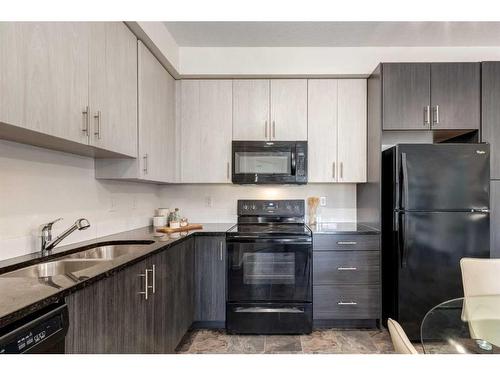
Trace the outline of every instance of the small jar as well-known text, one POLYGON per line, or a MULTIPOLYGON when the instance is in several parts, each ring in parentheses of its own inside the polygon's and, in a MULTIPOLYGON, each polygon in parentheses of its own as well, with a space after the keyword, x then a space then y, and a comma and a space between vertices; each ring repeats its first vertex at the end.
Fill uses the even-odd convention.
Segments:
POLYGON ((188 221, 187 218, 182 218, 180 222, 180 226, 183 227, 187 226, 188 225, 188 221))

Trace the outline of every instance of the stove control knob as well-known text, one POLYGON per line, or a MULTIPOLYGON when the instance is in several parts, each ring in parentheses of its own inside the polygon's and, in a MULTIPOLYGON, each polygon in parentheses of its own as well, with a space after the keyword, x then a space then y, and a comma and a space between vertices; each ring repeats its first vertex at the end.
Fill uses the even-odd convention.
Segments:
POLYGON ((255 204, 251 206, 252 211, 253 210, 257 210, 255 209, 257 208, 255 204))
POLYGON ((243 210, 246 210, 244 211, 248 210, 249 206, 246 204, 243 205, 243 210))
POLYGON ((300 212, 300 208, 297 204, 294 208, 296 212, 300 212))
POLYGON ((291 205, 287 205, 286 208, 289 212, 290 211, 292 210, 292 206, 291 205))

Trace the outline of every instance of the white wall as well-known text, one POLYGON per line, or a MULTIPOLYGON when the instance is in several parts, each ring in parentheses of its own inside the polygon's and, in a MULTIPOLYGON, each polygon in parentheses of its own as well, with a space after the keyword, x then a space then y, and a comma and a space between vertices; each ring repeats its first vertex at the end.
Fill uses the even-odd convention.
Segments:
POLYGON ((87 230, 73 233, 62 244, 76 242, 149 225, 154 209, 160 205, 159 187, 155 185, 126 182, 103 181, 94 179, 94 159, 0 140, 0 260, 37 251, 40 246, 39 232, 41 224, 62 216, 65 220, 54 225, 54 233, 57 234, 71 225, 78 217, 88 218, 92 226, 87 230))
POLYGON ((186 217, 193 223, 213 222, 226 223, 236 221, 236 200, 241 199, 305 199, 311 196, 327 196, 327 207, 320 207, 319 214, 323 221, 356 221, 356 184, 311 184, 300 186, 258 186, 252 185, 242 186, 226 184, 204 184, 202 185, 166 185, 161 188, 161 202, 163 207, 174 208, 179 208, 181 215, 186 217), (208 200, 212 200, 212 207, 208 207, 208 200))
POLYGON ((380 62, 430 61, 475 61, 500 60, 500 48, 496 47, 179 47, 179 72, 181 76, 260 76, 301 75, 366 76, 371 73, 380 62))

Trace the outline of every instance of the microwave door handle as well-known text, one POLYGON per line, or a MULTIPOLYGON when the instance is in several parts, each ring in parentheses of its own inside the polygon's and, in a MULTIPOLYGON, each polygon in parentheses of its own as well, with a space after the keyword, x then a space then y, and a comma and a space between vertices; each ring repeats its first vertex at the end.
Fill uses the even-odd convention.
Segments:
POLYGON ((291 175, 294 176, 296 175, 296 151, 292 151, 291 154, 291 175))

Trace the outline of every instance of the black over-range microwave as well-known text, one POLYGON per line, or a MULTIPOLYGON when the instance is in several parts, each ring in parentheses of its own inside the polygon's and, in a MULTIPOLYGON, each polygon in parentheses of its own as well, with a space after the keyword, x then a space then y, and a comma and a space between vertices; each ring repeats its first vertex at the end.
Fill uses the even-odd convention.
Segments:
POLYGON ((232 182, 236 184, 307 184, 307 141, 232 141, 232 182))

